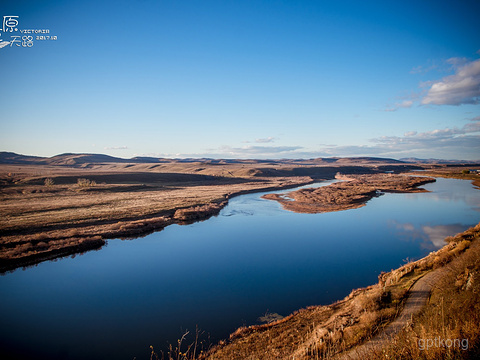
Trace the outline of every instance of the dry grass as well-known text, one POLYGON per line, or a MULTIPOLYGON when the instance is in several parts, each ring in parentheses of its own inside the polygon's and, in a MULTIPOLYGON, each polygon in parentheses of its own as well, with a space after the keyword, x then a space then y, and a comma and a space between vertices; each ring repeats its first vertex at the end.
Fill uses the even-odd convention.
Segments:
POLYGON ((448 274, 433 289, 430 299, 421 314, 413 319, 413 325, 405 329, 392 339, 389 346, 371 355, 370 359, 423 359, 427 360, 452 359, 479 359, 480 353, 480 241, 474 241, 468 250, 461 254, 457 254, 446 267, 448 274))
POLYGON ((241 328, 231 335, 228 342, 222 342, 212 350, 207 359, 304 359, 327 358, 336 354, 370 337, 381 329, 384 324, 393 319, 395 315, 399 310, 399 304, 385 291, 378 284, 367 288, 355 290, 345 299, 329 306, 315 306, 300 310, 282 319, 268 324, 241 328))

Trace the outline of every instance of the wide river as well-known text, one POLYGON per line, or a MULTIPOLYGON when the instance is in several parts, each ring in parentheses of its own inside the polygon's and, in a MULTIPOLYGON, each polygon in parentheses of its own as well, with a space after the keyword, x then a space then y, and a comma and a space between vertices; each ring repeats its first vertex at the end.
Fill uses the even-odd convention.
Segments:
POLYGON ((195 333, 196 326, 210 336, 212 343, 226 337, 239 326, 259 323, 259 318, 268 312, 285 316, 297 309, 316 304, 327 304, 343 298, 353 289, 375 283, 380 272, 396 268, 408 259, 417 259, 442 246, 445 237, 467 229, 480 221, 480 192, 468 181, 438 178, 436 183, 425 185, 429 193, 405 194, 389 194, 373 199, 360 209, 321 214, 300 214, 284 211, 277 202, 260 199, 261 193, 244 195, 232 199, 219 215, 208 220, 184 226, 172 225, 159 232, 134 240, 110 240, 105 248, 11 272, 0 277, 0 358, 51 359, 149 359, 149 346, 153 345, 157 350, 165 349, 169 342, 174 345, 186 330, 195 333))

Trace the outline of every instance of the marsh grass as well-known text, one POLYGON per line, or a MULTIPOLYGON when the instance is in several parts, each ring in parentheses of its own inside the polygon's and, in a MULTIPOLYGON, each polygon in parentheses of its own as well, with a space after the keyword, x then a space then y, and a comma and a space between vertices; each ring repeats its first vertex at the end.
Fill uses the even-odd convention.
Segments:
POLYGON ((204 359, 204 355, 211 348, 211 343, 208 338, 203 340, 205 333, 196 327, 194 338, 192 340, 190 331, 186 330, 178 340, 175 346, 169 344, 167 351, 156 352, 153 346, 150 346, 150 360, 189 360, 204 359))

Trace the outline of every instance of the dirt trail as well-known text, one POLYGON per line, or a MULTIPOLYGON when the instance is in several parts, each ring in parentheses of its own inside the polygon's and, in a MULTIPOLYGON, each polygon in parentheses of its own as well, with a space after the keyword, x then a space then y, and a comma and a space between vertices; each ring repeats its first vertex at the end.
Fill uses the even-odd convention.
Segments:
POLYGON ((432 288, 438 281, 446 271, 445 268, 441 268, 428 273, 417 281, 410 290, 410 295, 406 302, 403 310, 399 316, 379 334, 369 341, 335 357, 336 360, 346 360, 363 359, 368 358, 368 354, 375 349, 380 349, 389 342, 392 337, 399 331, 410 323, 413 315, 418 313, 426 303, 432 288))

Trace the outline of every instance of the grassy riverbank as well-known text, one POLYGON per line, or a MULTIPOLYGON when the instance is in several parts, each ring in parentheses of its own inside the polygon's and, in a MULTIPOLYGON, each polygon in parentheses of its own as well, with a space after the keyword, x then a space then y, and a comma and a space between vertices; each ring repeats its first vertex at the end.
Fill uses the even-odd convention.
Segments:
POLYGON ((67 169, 67 174, 61 169, 48 169, 48 176, 34 174, 41 169, 35 167, 16 167, 17 172, 13 175, 5 174, 3 179, 14 178, 1 188, 0 225, 0 270, 6 270, 57 257, 102 247, 107 239, 139 236, 161 229, 173 223, 182 223, 201 220, 217 214, 232 196, 254 191, 264 191, 294 187, 312 182, 311 177, 278 177, 272 178, 204 175, 181 173, 133 172, 126 168, 107 170, 101 167, 94 170, 79 170, 67 169))
POLYGON ((407 327, 391 338, 386 346, 371 353, 370 359, 433 359, 480 359, 480 244, 478 230, 476 235, 472 234, 474 241, 470 241, 469 249, 460 255, 456 254, 449 263, 445 265, 446 275, 441 278, 433 288, 428 301, 422 312, 413 318, 411 325, 407 327))
POLYGON ((356 358, 354 350, 356 346, 380 333, 395 318, 401 313, 412 286, 427 273, 441 269, 445 269, 433 291, 428 304, 422 312, 414 317, 412 325, 394 337, 392 341, 385 342, 366 355, 368 358, 427 359, 461 358, 474 359, 478 353, 480 342, 480 304, 479 300, 480 280, 480 269, 478 261, 480 254, 480 225, 447 239, 448 245, 420 260, 408 263, 397 269, 380 275, 378 284, 355 290, 344 299, 328 306, 314 306, 300 310, 280 320, 276 320, 269 324, 239 328, 229 339, 220 343, 205 356, 200 357, 212 360, 229 359, 327 359, 340 357, 349 350, 349 357, 356 358), (423 347, 423 339, 432 339, 437 336, 455 339, 468 339, 468 349, 457 348, 423 347))

